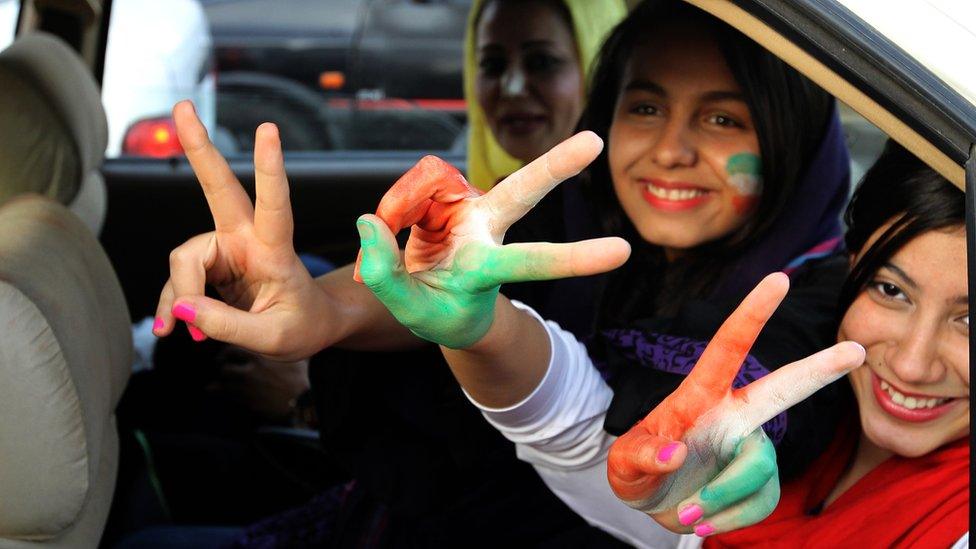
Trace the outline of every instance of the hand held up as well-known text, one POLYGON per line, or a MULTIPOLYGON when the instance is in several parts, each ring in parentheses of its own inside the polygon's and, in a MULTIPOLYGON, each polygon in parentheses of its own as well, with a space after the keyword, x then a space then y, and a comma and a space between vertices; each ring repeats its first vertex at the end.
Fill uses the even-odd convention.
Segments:
POLYGON ((262 124, 256 131, 254 156, 256 197, 254 205, 226 162, 214 146, 188 100, 174 105, 173 114, 181 144, 202 188, 212 214, 215 230, 192 238, 170 254, 170 276, 161 293, 154 333, 162 338, 172 332, 178 319, 186 322, 194 339, 215 338, 282 361, 307 357, 320 349, 323 343, 313 330, 328 322, 322 315, 328 312, 322 305, 323 296, 296 254, 292 243, 293 223, 289 193, 278 132, 274 124, 262 124), (204 296, 207 283, 217 289, 224 302, 204 296))
POLYGON ((481 339, 492 325, 499 286, 504 283, 592 275, 619 267, 629 255, 629 245, 620 238, 606 238, 566 244, 534 243, 501 245, 506 231, 564 179, 576 175, 600 153, 603 143, 593 132, 583 132, 565 141, 510 176, 483 195, 470 187, 458 171, 435 157, 426 157, 394 184, 381 201, 376 215, 363 215, 357 223, 362 243, 358 274, 396 319, 420 337, 453 349, 467 348, 481 339), (396 247, 394 232, 406 227, 412 229, 403 255, 396 247))
POLYGON ((767 276, 744 300, 720 328, 690 374, 674 392, 612 445, 608 459, 608 480, 616 495, 630 506, 641 510, 672 531, 704 535, 736 529, 758 522, 770 514, 780 498, 775 449, 761 429, 762 424, 863 363, 865 350, 854 342, 845 342, 783 367, 741 389, 732 389, 732 382, 760 331, 787 293, 789 284, 786 275, 778 273, 767 276))

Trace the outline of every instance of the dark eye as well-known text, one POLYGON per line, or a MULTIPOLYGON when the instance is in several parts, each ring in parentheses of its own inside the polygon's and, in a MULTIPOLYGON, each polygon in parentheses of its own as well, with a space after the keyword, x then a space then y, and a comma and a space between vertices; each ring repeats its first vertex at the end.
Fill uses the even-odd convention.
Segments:
POLYGON ((486 56, 481 58, 478 65, 480 71, 484 76, 491 77, 498 77, 504 73, 507 64, 504 57, 496 56, 486 56))
POLYGON ((654 116, 660 113, 660 110, 654 105, 645 103, 641 103, 634 106, 630 109, 630 112, 638 115, 647 116, 654 116))
POLYGON ((893 283, 881 281, 873 281, 870 286, 883 298, 891 300, 908 301, 907 297, 899 287, 893 283))
POLYGON ((736 120, 729 116, 722 114, 716 114, 708 117, 708 121, 709 123, 724 127, 743 127, 743 125, 736 120))
POLYGON ((538 72, 542 73, 554 71, 562 64, 562 59, 549 54, 540 52, 535 52, 527 55, 524 60, 525 68, 528 72, 538 72))

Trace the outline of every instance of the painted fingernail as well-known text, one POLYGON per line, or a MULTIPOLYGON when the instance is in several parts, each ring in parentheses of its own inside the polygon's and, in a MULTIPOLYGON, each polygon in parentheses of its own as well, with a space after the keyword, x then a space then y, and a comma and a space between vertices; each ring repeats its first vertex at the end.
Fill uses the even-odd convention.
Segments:
POLYGON ((694 530, 695 534, 701 537, 706 537, 710 535, 715 532, 715 528, 710 524, 706 522, 707 523, 702 523, 695 527, 694 530))
POLYGON ((152 330, 155 331, 159 330, 163 328, 165 324, 162 318, 157 316, 155 318, 152 330))
POLYGON ((172 310, 172 313, 176 318, 185 322, 191 323, 195 320, 196 312, 194 308, 189 305, 180 303, 174 306, 172 310))
POLYGON ((198 328, 192 325, 187 324, 187 328, 190 334, 192 339, 197 342, 200 342, 206 339, 206 335, 198 328))
POLYGON ((363 244, 368 244, 372 243, 375 235, 375 231, 372 225, 368 222, 361 220, 357 221, 357 228, 359 232, 362 245, 363 244))
POLYGON ((687 506, 678 513, 679 522, 683 525, 687 526, 692 524, 703 516, 703 508, 695 503, 687 506))
POLYGON ((659 462, 664 463, 668 462, 672 456, 679 446, 679 442, 672 442, 662 447, 658 454, 657 458, 659 462))

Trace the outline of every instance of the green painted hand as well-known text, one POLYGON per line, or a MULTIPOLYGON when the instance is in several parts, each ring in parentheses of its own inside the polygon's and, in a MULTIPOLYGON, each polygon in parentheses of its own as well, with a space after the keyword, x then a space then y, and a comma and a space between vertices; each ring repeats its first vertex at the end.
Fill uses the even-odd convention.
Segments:
POLYGON ((467 348, 481 339, 492 325, 499 286, 504 283, 592 275, 616 268, 628 258, 630 247, 622 238, 605 238, 565 244, 537 243, 501 245, 506 231, 561 181, 576 174, 600 153, 603 143, 593 132, 584 132, 568 139, 482 195, 467 185, 460 173, 439 159, 427 157, 402 177, 382 199, 376 215, 363 215, 357 223, 361 238, 361 256, 357 274, 396 318, 417 336, 453 349, 467 348), (411 233, 403 256, 397 248, 393 232, 410 225, 411 233))

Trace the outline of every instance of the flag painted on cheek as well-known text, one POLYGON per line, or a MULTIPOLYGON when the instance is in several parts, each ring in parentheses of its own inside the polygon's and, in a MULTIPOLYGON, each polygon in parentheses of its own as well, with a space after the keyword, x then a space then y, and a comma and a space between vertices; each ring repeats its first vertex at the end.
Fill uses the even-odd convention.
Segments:
POLYGON ((763 183, 761 173, 761 161, 758 155, 751 153, 739 153, 730 157, 726 164, 726 170, 730 184, 737 190, 738 196, 733 197, 733 204, 737 213, 744 214, 755 206, 762 191, 763 183))

